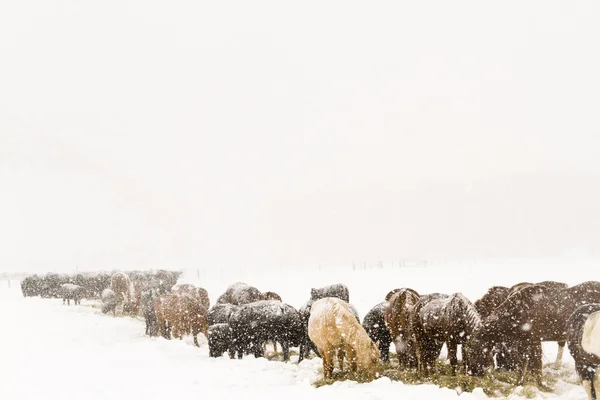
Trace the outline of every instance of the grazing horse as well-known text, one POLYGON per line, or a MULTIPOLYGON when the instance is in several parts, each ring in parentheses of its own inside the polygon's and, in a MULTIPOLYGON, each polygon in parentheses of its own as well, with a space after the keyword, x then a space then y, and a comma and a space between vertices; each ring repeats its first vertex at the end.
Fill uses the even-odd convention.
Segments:
POLYGON ((468 351, 465 344, 470 338, 473 332, 481 326, 481 319, 474 305, 461 293, 455 293, 451 295, 431 296, 420 299, 413 309, 411 316, 410 333, 414 341, 417 356, 418 370, 426 375, 433 369, 435 361, 439 356, 443 343, 447 346, 449 360, 454 375, 458 365, 457 355, 458 344, 462 346, 463 361, 468 359, 468 351))
POLYGON ((384 314, 384 318, 385 324, 395 345, 399 366, 404 368, 409 367, 413 368, 417 366, 415 350, 412 342, 409 338, 408 333, 410 321, 410 317, 412 310, 420 299, 419 294, 412 289, 407 288, 403 288, 391 296, 384 314))
POLYGON ((182 339, 184 334, 190 334, 193 336, 194 346, 200 347, 197 338, 199 333, 203 333, 208 339, 208 326, 206 318, 207 310, 200 301, 199 299, 192 295, 185 293, 174 293, 161 296, 155 301, 155 314, 157 319, 160 335, 168 339, 173 338, 182 339))
POLYGON ((390 333, 385 324, 384 314, 389 302, 385 301, 374 306, 365 316, 362 325, 371 339, 378 345, 380 353, 381 359, 384 363, 389 363, 390 360, 389 355, 389 351, 392 340, 390 333))
POLYGON ((333 375, 333 359, 337 353, 340 369, 343 370, 344 356, 350 364, 350 370, 362 379, 369 380, 375 379, 378 375, 380 354, 378 349, 350 310, 347 303, 339 298, 327 297, 316 301, 312 304, 310 317, 308 323, 308 335, 317 347, 323 361, 324 379, 331 379, 333 375))
POLYGON ((267 292, 261 293, 261 300, 273 300, 282 301, 282 299, 280 295, 274 292, 268 291, 267 292))
MULTIPOLYGON (((282 302, 282 300, 281 296, 274 292, 269 291, 261 293, 261 299, 264 300, 275 300, 281 302, 282 302)), ((268 340, 264 342, 263 347, 263 352, 266 351, 267 344, 270 342, 273 346, 274 352, 277 352, 277 342, 273 342, 273 341, 268 340)))
POLYGON ((246 284, 241 282, 237 282, 229 286, 226 290, 217 300, 217 304, 227 303, 235 305, 239 305, 246 304, 257 301, 261 300, 261 292, 255 287, 246 284))
POLYGON ((575 368, 577 373, 581 380, 589 400, 597 400, 600 389, 600 325, 599 321, 600 317, 600 304, 595 303, 585 305, 576 309, 569 318, 567 324, 567 341, 570 352, 575 362, 575 368))
POLYGON ((555 341, 564 343, 566 339, 566 323, 571 314, 582 305, 594 303, 600 303, 600 282, 594 281, 590 281, 571 287, 561 288, 537 284, 524 286, 508 297, 483 323, 482 327, 474 335, 469 344, 472 356, 469 360, 469 369, 472 375, 482 375, 490 365, 490 350, 495 344, 505 342, 520 355, 519 364, 519 384, 523 383, 526 375, 530 369, 541 386, 542 371, 541 346, 542 341, 555 341))
POLYGON ((480 316, 483 319, 487 318, 501 303, 505 301, 509 294, 510 290, 509 288, 502 286, 493 286, 487 290, 485 294, 479 299, 474 302, 474 305, 480 316))
POLYGON ((182 294, 186 293, 190 295, 194 296, 199 299, 202 305, 208 310, 210 307, 210 301, 207 290, 201 287, 197 287, 192 284, 182 284, 176 286, 172 288, 172 293, 178 293, 182 294))
POLYGON ((303 339, 299 347, 299 356, 298 363, 302 362, 304 358, 308 357, 312 350, 316 355, 320 357, 320 355, 314 343, 310 339, 308 335, 308 321, 310 317, 310 312, 313 301, 308 301, 302 306, 298 309, 301 319, 303 326, 303 339))
POLYGON ((341 299, 348 303, 349 301, 349 290, 347 286, 343 284, 334 284, 319 288, 311 288, 310 293, 311 295, 310 300, 314 301, 320 299, 328 297, 336 297, 341 299))
POLYGON ((61 285, 60 289, 60 293, 64 304, 66 299, 67 305, 70 305, 70 300, 73 300, 75 305, 78 305, 83 297, 84 293, 84 288, 81 286, 69 283, 66 283, 61 285))
MULTIPOLYGON (((511 289, 503 286, 493 286, 479 299, 475 301, 474 305, 482 320, 488 317, 501 303, 505 301, 509 294, 511 289)), ((514 359, 515 351, 507 346, 506 343, 499 343, 494 346, 493 352, 496 359, 496 368, 500 371, 514 371, 516 367, 516 360, 514 359)))
POLYGON ((240 359, 246 354, 250 352, 254 353, 255 357, 263 357, 263 352, 262 344, 268 340, 281 343, 284 361, 289 360, 289 347, 301 345, 303 337, 303 329, 301 317, 297 310, 288 304, 273 300, 261 300, 236 307, 231 313, 229 319, 229 326, 231 330, 231 347, 232 353, 236 353, 240 359))
POLYGON ((111 288, 115 295, 116 307, 114 308, 121 306, 124 311, 126 304, 130 303, 131 300, 130 295, 130 284, 131 286, 130 278, 125 273, 119 272, 115 272, 111 277, 111 288))
MULTIPOLYGON (((535 284, 527 282, 522 282, 512 286, 511 288, 506 288, 502 286, 495 286, 489 289, 483 297, 475 302, 475 306, 483 319, 487 318, 493 311, 497 307, 511 294, 523 288, 535 284)), ((495 344, 494 351, 498 370, 513 371, 517 369, 518 360, 516 359, 518 350, 508 346, 506 342, 495 344)), ((553 281, 544 281, 537 284, 548 288, 554 291, 567 288, 569 286, 565 283, 553 281)), ((559 341, 557 356, 555 363, 557 367, 561 365, 564 351, 565 341, 559 341)))

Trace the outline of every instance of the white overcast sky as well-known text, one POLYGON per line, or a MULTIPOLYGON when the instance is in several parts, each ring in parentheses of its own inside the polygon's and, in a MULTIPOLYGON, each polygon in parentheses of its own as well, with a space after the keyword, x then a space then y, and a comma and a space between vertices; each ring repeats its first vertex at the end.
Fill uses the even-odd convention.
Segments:
POLYGON ((0 3, 0 271, 35 271, 112 268, 263 266, 410 259, 467 259, 558 255, 575 250, 599 255, 600 251, 600 1, 379 1, 261 1, 21 0, 0 3))

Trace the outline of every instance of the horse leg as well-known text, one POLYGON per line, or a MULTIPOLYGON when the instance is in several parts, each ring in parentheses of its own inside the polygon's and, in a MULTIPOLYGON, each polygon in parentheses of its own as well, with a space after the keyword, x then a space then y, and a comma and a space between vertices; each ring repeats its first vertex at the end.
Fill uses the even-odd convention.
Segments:
POLYGON ((458 344, 452 340, 446 342, 448 353, 448 357, 452 370, 452 376, 456 375, 456 371, 458 362, 457 357, 457 350, 458 344))
MULTIPOLYGON (((337 352, 337 355, 340 372, 343 372, 344 370, 344 348, 342 347, 340 347, 337 352)), ((349 357, 348 359, 350 360, 349 357)))
POLYGON ((389 353, 390 343, 386 342, 388 341, 381 340, 380 342, 379 340, 379 347, 381 358, 384 363, 388 363, 390 362, 389 353))
POLYGON ((305 345, 304 341, 300 344, 299 348, 299 352, 298 365, 302 360, 303 362, 304 357, 304 353, 307 346, 305 345))
POLYGON ((591 399, 596 400, 598 396, 598 392, 600 389, 600 374, 597 372, 600 372, 598 369, 595 369, 593 373, 593 377, 592 382, 591 389, 590 391, 593 397, 591 399))
POLYGON ((563 352, 564 354, 565 341, 559 341, 558 344, 558 350, 556 359, 554 365, 555 368, 561 368, 562 364, 563 352))
POLYGON ((330 349, 326 350, 318 348, 318 353, 322 356, 323 364, 324 379, 332 379, 333 375, 333 362, 334 350, 330 349))
POLYGON ((350 364, 350 371, 355 374, 357 373, 358 369, 357 358, 357 354, 355 350, 352 346, 348 345, 346 348, 346 357, 348 360, 350 364))
POLYGON ((589 380, 584 380, 583 379, 582 384, 586 393, 588 400, 596 400, 595 385, 593 385, 593 381, 589 380))
MULTIPOLYGON (((289 345, 286 341, 282 341, 281 344, 283 355, 283 360, 285 361, 289 361, 289 345)), ((276 342, 273 343, 276 344, 276 342)))
POLYGON ((542 350, 542 342, 540 341, 535 343, 532 347, 532 353, 531 351, 532 360, 530 361, 531 365, 532 372, 534 375, 538 387, 546 389, 550 389, 543 381, 543 373, 542 350))

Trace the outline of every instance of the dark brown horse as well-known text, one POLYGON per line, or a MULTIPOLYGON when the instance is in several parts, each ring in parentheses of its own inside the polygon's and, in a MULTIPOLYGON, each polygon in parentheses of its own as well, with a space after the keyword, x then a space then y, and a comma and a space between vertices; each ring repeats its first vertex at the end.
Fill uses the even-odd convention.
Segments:
POLYGON ((469 344, 472 351, 469 361, 469 372, 474 375, 481 375, 492 365, 491 350, 494 345, 505 342, 519 354, 519 384, 523 383, 528 370, 532 372, 540 385, 542 373, 541 345, 542 341, 555 341, 564 343, 566 339, 566 323, 571 314, 581 305, 595 303, 600 303, 600 282, 594 281, 589 281, 575 286, 561 289, 554 286, 537 284, 531 285, 525 285, 509 296, 483 323, 482 327, 474 335, 469 344))
POLYGON ((282 300, 281 296, 274 292, 268 291, 266 292, 261 293, 261 299, 264 300, 273 300, 282 301, 282 300))
POLYGON ((505 301, 509 294, 510 289, 508 287, 500 286, 494 286, 489 288, 485 294, 479 299, 475 301, 474 305, 480 316, 483 319, 487 318, 501 303, 505 301))
MULTIPOLYGON (((528 282, 521 282, 509 288, 501 286, 495 286, 489 289, 483 297, 475 302, 475 306, 483 319, 487 318, 509 295, 523 288, 535 284, 528 282)), ((496 345, 493 351, 496 358, 496 366, 498 370, 511 371, 516 370, 518 362, 516 356, 518 353, 517 349, 512 349, 504 342, 496 345)), ((537 283, 554 291, 567 288, 569 286, 565 283, 552 281, 545 281, 537 283)), ((557 367, 561 365, 564 351, 564 341, 559 341, 557 356, 555 363, 557 367)))
POLYGON ((448 357, 454 374, 456 373, 458 362, 457 356, 458 344, 462 347, 463 360, 468 359, 468 352, 465 345, 475 330, 479 329, 481 325, 481 319, 473 303, 461 293, 455 293, 451 295, 423 296, 412 310, 410 329, 416 351, 419 372, 423 373, 427 376, 433 369, 435 360, 439 357, 442 346, 446 344, 448 351, 448 357))
POLYGON ((389 304, 384 313, 384 320, 395 346, 399 364, 400 367, 417 367, 416 355, 413 343, 408 335, 410 321, 410 317, 412 310, 419 300, 420 296, 415 290, 407 288, 402 288, 395 293, 390 297, 389 304))

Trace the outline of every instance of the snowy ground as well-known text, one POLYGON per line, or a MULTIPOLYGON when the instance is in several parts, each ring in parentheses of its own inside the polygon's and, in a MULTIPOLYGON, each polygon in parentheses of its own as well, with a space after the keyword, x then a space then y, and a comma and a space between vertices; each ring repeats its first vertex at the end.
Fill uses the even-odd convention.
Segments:
MULTIPOLYGON (((200 349, 195 348, 188 337, 183 342, 144 337, 144 324, 141 319, 123 318, 102 315, 92 302, 83 301, 81 306, 63 306, 60 299, 23 298, 17 284, 10 289, 4 285, 0 289, 0 311, 3 318, 0 340, 2 347, 0 354, 0 399, 140 399, 189 397, 194 398, 210 395, 211 399, 231 398, 292 399, 298 398, 391 399, 459 398, 456 391, 429 385, 407 385, 384 378, 365 385, 347 381, 317 388, 311 384, 320 377, 321 360, 316 358, 297 365, 295 355, 289 363, 246 357, 242 360, 209 359, 206 342, 202 336, 200 349)), ((263 290, 277 291, 288 303, 298 307, 307 299, 310 288, 331 283, 343 282, 349 285, 351 300, 362 316, 392 288, 410 286, 423 293, 438 291, 447 293, 460 291, 473 300, 482 295, 489 286, 496 284, 510 285, 522 281, 560 280, 573 284, 594 278, 588 276, 591 264, 582 262, 566 265, 562 262, 544 262, 525 265, 515 263, 509 266, 488 265, 483 268, 472 266, 453 266, 418 268, 391 268, 360 270, 344 269, 310 270, 263 273, 242 271, 234 277, 218 274, 211 276, 189 270, 181 280, 200 284, 209 290, 212 302, 233 281, 242 280, 263 290)), ((538 397, 562 399, 585 399, 581 386, 558 382, 555 393, 538 393, 538 397)), ((547 343, 544 347, 545 362, 553 361, 556 353, 556 343, 547 343)), ((461 399, 487 399, 481 389, 470 393, 461 393, 461 399)), ((571 370, 573 361, 567 351, 565 355, 566 368, 571 370)))

